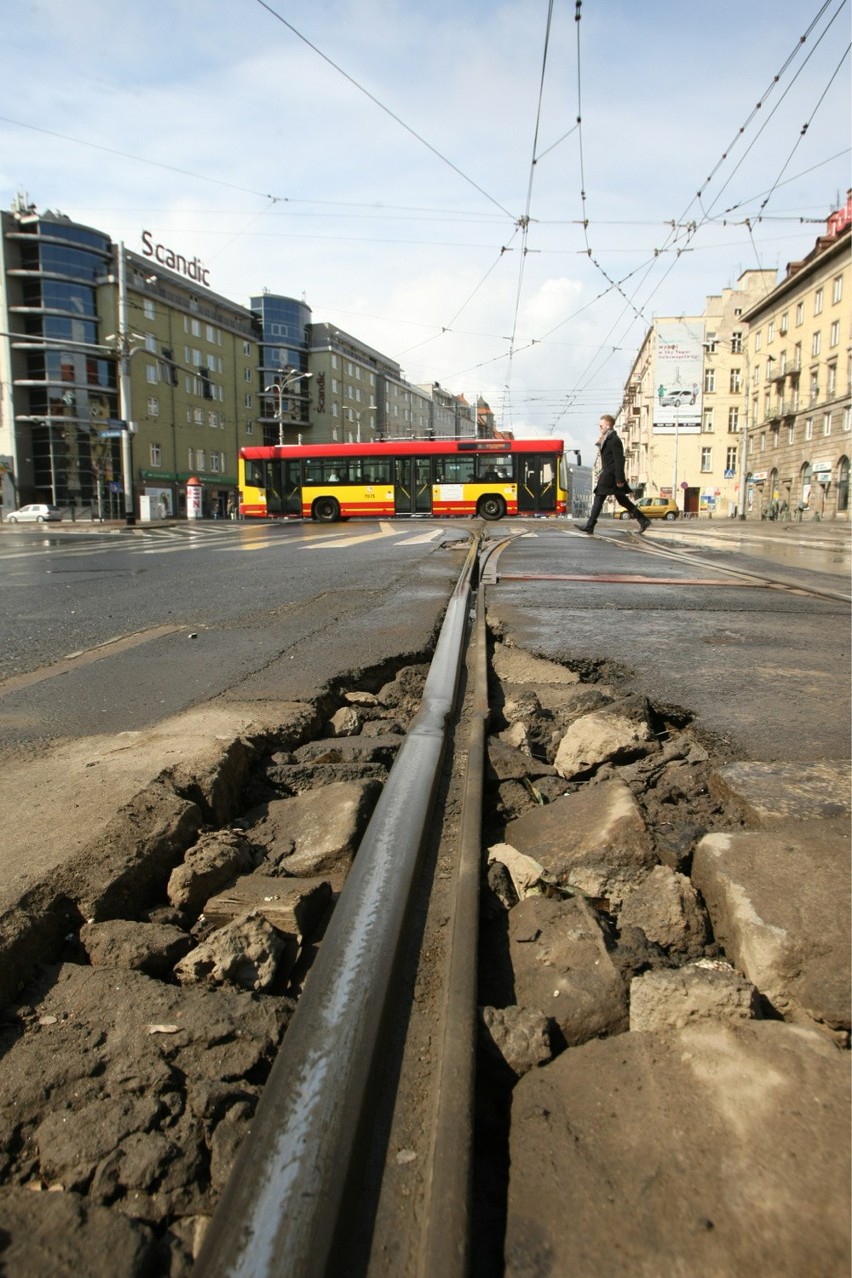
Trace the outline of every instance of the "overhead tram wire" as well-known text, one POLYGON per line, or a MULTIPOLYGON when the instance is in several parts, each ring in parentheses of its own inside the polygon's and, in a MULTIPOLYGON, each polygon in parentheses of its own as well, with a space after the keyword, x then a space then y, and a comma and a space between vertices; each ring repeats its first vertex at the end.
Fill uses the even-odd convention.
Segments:
MULTIPOLYGON (((704 212, 701 202, 702 194, 729 155, 736 142, 742 137, 774 88, 778 84, 823 15, 830 6, 831 0, 825 0, 818 13, 799 40, 770 84, 712 170, 702 186, 684 210, 680 217, 672 222, 672 230, 648 264, 644 276, 632 293, 635 298, 656 261, 662 254, 674 251, 676 256, 657 282, 653 290, 644 300, 645 307, 660 289, 682 253, 691 245, 699 226, 709 220, 706 215, 700 221, 686 222, 689 212, 696 199, 704 212), (671 240, 679 238, 678 233, 683 225, 686 230, 686 246, 673 246, 671 240)), ((584 217, 583 222, 589 258, 594 261, 587 234, 588 222, 586 203, 581 127, 580 131, 581 181, 581 198, 584 217)), ((579 30, 578 30, 577 54, 578 60, 578 95, 581 78, 579 30)), ((581 0, 577 0, 576 11, 576 22, 580 20, 581 0)), ((578 98, 578 121, 582 127, 582 106, 578 98)), ((631 308, 635 310, 635 304, 630 300, 631 308)), ((847 2, 842 0, 841 7, 847 2)))
POLYGON ((286 19, 264 0, 255 1, 354 87, 425 147, 443 163, 450 167, 454 172, 514 222, 515 216, 449 159, 404 121, 394 112, 314 44, 286 19))

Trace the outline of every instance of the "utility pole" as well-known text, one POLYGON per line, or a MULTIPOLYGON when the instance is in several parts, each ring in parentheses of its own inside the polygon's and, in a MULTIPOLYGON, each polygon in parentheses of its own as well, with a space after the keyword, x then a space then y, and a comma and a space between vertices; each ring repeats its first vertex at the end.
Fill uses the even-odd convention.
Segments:
POLYGON ((135 519, 132 480, 131 435, 133 428, 130 418, 131 401, 129 336, 127 318, 126 259, 124 242, 118 244, 118 332, 117 337, 119 365, 119 376, 118 380, 119 400, 122 478, 124 514, 128 525, 134 525, 135 519))

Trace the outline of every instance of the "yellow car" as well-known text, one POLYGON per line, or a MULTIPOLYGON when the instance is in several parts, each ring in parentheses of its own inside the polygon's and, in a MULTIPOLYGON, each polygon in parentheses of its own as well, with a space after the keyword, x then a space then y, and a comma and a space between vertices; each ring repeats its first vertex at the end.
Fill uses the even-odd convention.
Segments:
MULTIPOLYGON (((636 500, 635 504, 646 518, 672 520, 678 518, 680 512, 674 500, 655 497, 644 497, 636 500)), ((615 513, 615 518, 628 518, 628 512, 620 508, 615 513)))

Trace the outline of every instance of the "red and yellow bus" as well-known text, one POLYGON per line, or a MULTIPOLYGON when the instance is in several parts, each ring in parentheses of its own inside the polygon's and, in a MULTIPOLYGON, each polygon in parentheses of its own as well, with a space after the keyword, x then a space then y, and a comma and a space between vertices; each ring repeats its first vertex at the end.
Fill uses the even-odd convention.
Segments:
POLYGON ((240 450, 240 515, 249 518, 308 518, 328 523, 353 517, 458 516, 496 520, 506 516, 565 516, 569 480, 562 440, 471 439, 389 440, 366 443, 248 446, 240 450))

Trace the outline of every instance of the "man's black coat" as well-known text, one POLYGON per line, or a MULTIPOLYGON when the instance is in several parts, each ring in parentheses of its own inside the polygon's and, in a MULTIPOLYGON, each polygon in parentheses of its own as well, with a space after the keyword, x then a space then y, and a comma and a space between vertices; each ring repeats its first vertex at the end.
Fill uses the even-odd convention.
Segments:
POLYGON ((606 434, 600 446, 601 470, 594 488, 595 494, 614 495, 618 492, 622 494, 628 494, 633 490, 625 483, 624 451, 621 439, 613 428, 606 434))

